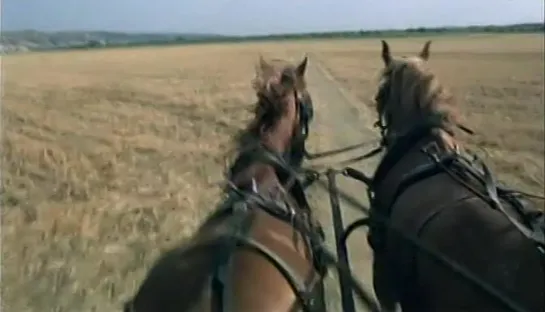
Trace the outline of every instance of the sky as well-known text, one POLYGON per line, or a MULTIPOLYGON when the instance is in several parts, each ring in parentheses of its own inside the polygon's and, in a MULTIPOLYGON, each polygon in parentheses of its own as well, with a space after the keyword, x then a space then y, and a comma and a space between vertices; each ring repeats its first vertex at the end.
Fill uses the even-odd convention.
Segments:
POLYGON ((34 29, 44 31, 71 30, 101 30, 131 32, 211 33, 237 35, 308 32, 319 31, 382 29, 439 26, 451 26, 493 24, 505 24, 544 21, 544 0, 538 0, 190 0, 2 0, 1 30, 34 29))

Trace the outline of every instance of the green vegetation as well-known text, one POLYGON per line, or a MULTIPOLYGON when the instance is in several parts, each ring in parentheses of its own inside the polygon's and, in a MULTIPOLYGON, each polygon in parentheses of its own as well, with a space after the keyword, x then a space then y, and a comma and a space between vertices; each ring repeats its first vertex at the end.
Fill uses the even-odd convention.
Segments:
POLYGON ((473 26, 457 27, 445 27, 427 28, 423 27, 406 29, 402 30, 397 29, 389 30, 371 30, 349 31, 313 33, 291 34, 284 34, 261 36, 235 37, 230 39, 242 41, 249 41, 253 40, 257 41, 266 40, 315 39, 331 39, 340 38, 344 39, 349 38, 366 38, 389 37, 404 37, 420 35, 452 34, 473 33, 525 33, 544 32, 545 25, 540 23, 529 23, 527 24, 503 25, 473 26))
POLYGON ((257 36, 226 36, 211 34, 136 34, 100 31, 92 32, 61 32, 49 33, 30 30, 7 32, 3 33, 0 42, 0 51, 5 53, 32 50, 86 49, 112 47, 131 47, 153 45, 171 45, 205 43, 239 42, 258 41, 296 40, 315 39, 337 39, 387 37, 405 37, 412 36, 458 34, 471 33, 529 33, 544 32, 545 28, 543 23, 525 23, 527 24, 448 27, 427 28, 423 27, 400 30, 368 30, 312 33, 290 34, 280 34, 257 36))

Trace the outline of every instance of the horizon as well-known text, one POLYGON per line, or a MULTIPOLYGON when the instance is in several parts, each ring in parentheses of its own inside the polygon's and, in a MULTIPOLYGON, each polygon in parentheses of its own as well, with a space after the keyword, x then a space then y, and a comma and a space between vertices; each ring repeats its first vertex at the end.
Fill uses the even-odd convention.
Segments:
POLYGON ((544 23, 543 0, 459 0, 455 2, 448 0, 413 0, 409 3, 395 0, 383 0, 379 2, 360 0, 314 0, 310 3, 306 1, 277 0, 266 2, 246 0, 203 0, 192 2, 173 0, 121 0, 113 1, 99 0, 89 1, 57 0, 53 2, 47 2, 40 0, 5 0, 1 2, 2 14, 1 25, 3 31, 35 30, 44 32, 65 31, 102 31, 126 33, 171 33, 176 34, 187 33, 238 36, 348 31, 442 27, 447 24, 451 27, 462 27, 472 25, 501 25, 526 23, 532 21, 544 23))
POLYGON ((310 32, 293 32, 277 33, 255 34, 243 35, 216 33, 209 33, 205 32, 201 33, 197 32, 157 32, 135 31, 103 30, 105 29, 88 29, 74 30, 68 29, 44 31, 36 29, 15 29, 1 32, 17 32, 32 31, 45 33, 82 32, 82 33, 89 32, 101 32, 127 34, 142 34, 151 35, 155 34, 168 35, 182 35, 186 34, 197 35, 213 35, 229 37, 252 37, 286 35, 308 34, 321 33, 332 33, 355 32, 361 31, 365 32, 378 31, 401 31, 409 29, 422 28, 428 29, 441 28, 456 28, 479 27, 494 26, 505 27, 517 25, 532 24, 545 24, 541 21, 534 22, 530 21, 527 22, 498 24, 478 24, 456 25, 441 25, 424 27, 426 26, 415 26, 408 28, 392 28, 370 29, 321 30, 318 30, 310 32))

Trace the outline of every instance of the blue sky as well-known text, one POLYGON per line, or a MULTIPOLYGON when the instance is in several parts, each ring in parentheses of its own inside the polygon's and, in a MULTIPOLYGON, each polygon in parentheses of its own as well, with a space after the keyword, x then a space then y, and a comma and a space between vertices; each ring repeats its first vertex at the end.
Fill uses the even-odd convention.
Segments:
POLYGON ((62 30, 101 30, 139 32, 187 32, 233 34, 258 34, 342 30, 403 28, 425 26, 461 25, 476 24, 505 24, 525 22, 544 22, 544 0, 538 0, 191 0, 6 0, 2 0, 2 30, 34 29, 47 31, 62 30))

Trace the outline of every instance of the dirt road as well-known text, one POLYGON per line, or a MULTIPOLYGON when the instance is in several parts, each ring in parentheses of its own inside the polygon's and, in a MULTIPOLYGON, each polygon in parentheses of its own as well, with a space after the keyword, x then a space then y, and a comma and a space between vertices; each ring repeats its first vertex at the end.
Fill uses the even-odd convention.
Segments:
MULTIPOLYGON (((308 72, 309 89, 313 98, 315 110, 315 120, 311 126, 308 150, 311 152, 329 150, 372 140, 379 136, 370 128, 375 117, 374 112, 370 111, 363 116, 361 107, 365 104, 358 101, 340 86, 316 57, 311 57, 308 72)), ((350 237, 349 250, 352 269, 357 277, 367 289, 372 291, 371 280, 371 253, 366 241, 365 230, 359 230, 350 237)), ((328 193, 324 188, 325 184, 315 185, 309 188, 309 196, 312 204, 319 212, 318 214, 325 229, 330 248, 334 250, 334 237, 328 193)), ((367 204, 366 192, 363 184, 342 177, 338 177, 338 186, 341 191, 360 200, 363 204, 367 204)), ((338 278, 333 274, 329 274, 333 276, 326 281, 327 293, 328 311, 341 311, 340 298, 340 291, 338 285, 338 278)), ((345 224, 354 219, 363 216, 361 212, 356 210, 341 199, 341 207, 345 224)), ((348 153, 325 159, 316 160, 316 163, 333 163, 339 160, 360 155, 375 145, 370 144, 368 148, 359 149, 348 153)), ((376 166, 377 158, 358 163, 352 166, 369 174, 373 172, 376 166)))

